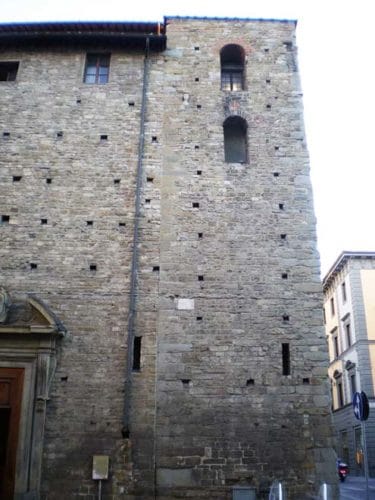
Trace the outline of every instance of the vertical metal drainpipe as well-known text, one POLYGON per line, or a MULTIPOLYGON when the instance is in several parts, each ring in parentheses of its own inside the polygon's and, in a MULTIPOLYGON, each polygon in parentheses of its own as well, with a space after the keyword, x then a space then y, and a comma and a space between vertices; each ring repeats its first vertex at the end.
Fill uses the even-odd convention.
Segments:
POLYGON ((135 209, 133 240, 133 248, 131 268, 131 276, 129 302, 129 309, 127 339, 127 361, 125 379, 124 410, 123 419, 122 434, 123 438, 129 438, 131 427, 130 418, 132 394, 132 377, 133 355, 134 329, 136 309, 137 292, 138 284, 137 276, 138 268, 138 250, 139 228, 143 166, 144 139, 146 106, 146 98, 148 79, 149 57, 149 39, 147 36, 146 40, 143 73, 143 83, 141 109, 137 172, 136 178, 135 209))

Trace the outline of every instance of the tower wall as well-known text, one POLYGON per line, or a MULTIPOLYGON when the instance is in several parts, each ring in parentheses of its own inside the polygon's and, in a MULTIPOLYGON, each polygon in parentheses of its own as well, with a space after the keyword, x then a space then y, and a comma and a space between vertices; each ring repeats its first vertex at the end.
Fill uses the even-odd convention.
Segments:
POLYGON ((86 49, 79 47, 3 52, 5 59, 21 61, 16 82, 1 82, 2 130, 10 134, 2 137, 0 201, 2 213, 10 216, 1 226, 2 285, 15 294, 36 292, 64 322, 70 336, 60 344, 47 410, 41 488, 42 498, 92 498, 97 486, 91 479, 92 455, 102 454, 110 456, 110 479, 102 484, 104 496, 132 500, 158 498, 230 499, 234 485, 252 487, 262 499, 274 478, 285 481, 290 499, 307 499, 323 481, 335 482, 328 391, 326 384, 327 356, 322 324, 319 263, 296 53, 295 22, 167 18, 167 50, 149 54, 145 64, 143 52, 103 46, 89 52, 111 52, 109 83, 105 85, 83 84, 86 49), (245 56, 245 87, 239 92, 220 90, 220 51, 227 43, 242 46, 245 56), (247 123, 247 162, 225 163, 223 124, 228 117, 239 117, 247 123), (135 295, 134 335, 142 337, 139 370, 127 369, 129 299, 131 291, 135 295), (134 224, 138 227, 135 289, 131 288, 134 224), (135 209, 137 171, 140 175, 139 214, 135 209))

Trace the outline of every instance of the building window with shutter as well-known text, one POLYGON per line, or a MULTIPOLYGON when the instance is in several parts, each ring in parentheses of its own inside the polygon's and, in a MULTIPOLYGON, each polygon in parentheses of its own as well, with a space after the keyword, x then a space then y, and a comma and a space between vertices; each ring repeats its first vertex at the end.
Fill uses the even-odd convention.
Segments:
POLYGON ((95 54, 91 53, 86 55, 86 61, 84 77, 84 83, 93 84, 104 84, 108 83, 109 76, 110 54, 95 54))

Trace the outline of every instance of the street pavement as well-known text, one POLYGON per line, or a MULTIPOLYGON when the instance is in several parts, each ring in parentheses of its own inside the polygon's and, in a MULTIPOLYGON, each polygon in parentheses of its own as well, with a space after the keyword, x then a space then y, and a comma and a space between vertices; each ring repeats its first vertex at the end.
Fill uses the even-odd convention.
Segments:
POLYGON ((369 478, 369 493, 367 498, 366 493, 366 482, 364 476, 353 476, 349 474, 345 481, 340 484, 340 500, 368 500, 375 500, 375 478, 369 478))

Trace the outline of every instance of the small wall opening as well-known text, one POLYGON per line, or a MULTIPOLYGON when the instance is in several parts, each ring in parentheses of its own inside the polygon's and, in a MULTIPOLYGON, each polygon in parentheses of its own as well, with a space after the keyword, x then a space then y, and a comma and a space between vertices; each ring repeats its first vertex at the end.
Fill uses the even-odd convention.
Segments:
POLYGON ((133 371, 139 371, 141 368, 141 349, 142 337, 140 336, 136 336, 135 338, 134 336, 133 347, 133 368, 132 366, 133 371))
POLYGON ((290 348, 289 343, 282 343, 282 374, 285 376, 290 375, 290 348))

